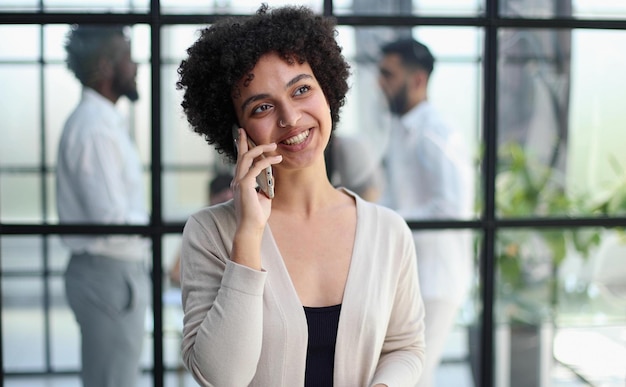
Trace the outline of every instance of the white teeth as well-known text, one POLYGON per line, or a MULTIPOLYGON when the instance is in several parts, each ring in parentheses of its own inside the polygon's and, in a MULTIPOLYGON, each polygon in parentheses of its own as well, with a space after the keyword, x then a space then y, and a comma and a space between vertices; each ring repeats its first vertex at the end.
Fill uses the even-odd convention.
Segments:
POLYGON ((294 145, 302 143, 309 135, 309 130, 306 130, 306 131, 284 141, 282 142, 288 145, 294 145))

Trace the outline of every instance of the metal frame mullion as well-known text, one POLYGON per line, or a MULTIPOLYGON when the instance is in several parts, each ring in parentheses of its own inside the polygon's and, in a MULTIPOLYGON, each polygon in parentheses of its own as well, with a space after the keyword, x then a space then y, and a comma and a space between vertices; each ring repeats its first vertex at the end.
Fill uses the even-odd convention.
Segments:
POLYGON ((494 305, 495 259, 496 220, 495 213, 495 180, 497 160, 497 130, 496 126, 497 118, 497 40, 498 28, 495 22, 498 18, 499 10, 499 0, 486 0, 486 16, 489 23, 485 26, 484 63, 484 79, 483 132, 485 147, 483 170, 484 182, 484 211, 482 215, 484 239, 480 264, 480 275, 482 307, 480 337, 480 358, 479 365, 480 373, 479 378, 481 387, 494 387, 494 318, 493 309, 494 305))
POLYGON ((152 123, 151 132, 151 200, 152 204, 151 215, 151 227, 154 231, 151 236, 152 242, 152 258, 153 328, 153 378, 155 387, 162 387, 164 382, 163 330, 162 275, 162 244, 163 230, 161 186, 162 159, 161 154, 161 70, 160 62, 161 58, 160 44, 161 38, 160 0, 151 0, 150 14, 151 54, 150 62, 151 74, 151 119, 152 123))

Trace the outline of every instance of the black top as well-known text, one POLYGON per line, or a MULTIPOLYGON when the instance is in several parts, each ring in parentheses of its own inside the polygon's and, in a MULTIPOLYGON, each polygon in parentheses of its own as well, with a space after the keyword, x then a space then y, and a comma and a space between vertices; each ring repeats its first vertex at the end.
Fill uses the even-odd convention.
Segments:
POLYGON ((308 324, 308 342, 305 375, 305 387, 333 387, 334 358, 341 304, 337 305, 324 307, 304 307, 304 309, 308 324))

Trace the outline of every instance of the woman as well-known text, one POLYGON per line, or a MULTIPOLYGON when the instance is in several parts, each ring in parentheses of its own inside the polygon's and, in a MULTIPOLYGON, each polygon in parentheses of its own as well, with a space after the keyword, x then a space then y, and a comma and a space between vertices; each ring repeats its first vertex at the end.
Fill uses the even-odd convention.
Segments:
POLYGON ((182 106, 193 129, 235 162, 234 200, 202 210, 189 218, 183 234, 181 282, 184 313, 183 360, 196 379, 202 386, 414 386, 421 372, 424 357, 423 312, 411 233, 404 221, 394 212, 367 202, 345 189, 334 189, 326 174, 324 153, 347 92, 348 66, 335 39, 334 23, 301 7, 287 7, 270 10, 263 5, 254 17, 222 19, 203 31, 199 39, 188 50, 188 58, 181 63, 177 86, 185 91, 182 106), (271 165, 276 183, 273 200, 257 190, 256 176, 271 165), (238 129, 234 142, 231 130, 234 123, 238 129), (248 137, 259 146, 249 147, 248 137))

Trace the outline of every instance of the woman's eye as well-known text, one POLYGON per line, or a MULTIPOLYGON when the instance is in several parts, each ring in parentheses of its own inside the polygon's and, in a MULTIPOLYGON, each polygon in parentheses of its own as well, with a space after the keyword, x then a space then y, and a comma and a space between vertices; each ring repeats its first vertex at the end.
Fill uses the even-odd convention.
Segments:
POLYGON ((310 88, 308 85, 304 85, 296 89, 296 90, 294 94, 296 95, 300 95, 304 94, 310 90, 310 88))
POLYGON ((261 113, 271 108, 272 106, 268 104, 263 104, 258 106, 252 111, 254 115, 255 114, 261 113))

